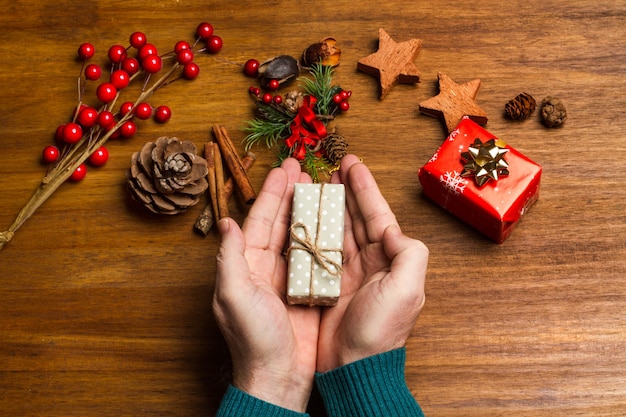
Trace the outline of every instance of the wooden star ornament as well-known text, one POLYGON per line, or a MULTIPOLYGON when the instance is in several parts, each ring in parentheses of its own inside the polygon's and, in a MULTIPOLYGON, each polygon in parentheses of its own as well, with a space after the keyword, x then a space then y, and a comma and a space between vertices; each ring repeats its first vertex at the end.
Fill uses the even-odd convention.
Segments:
POLYGON ((380 86, 380 99, 383 99, 397 83, 418 83, 420 79, 420 72, 414 64, 414 61, 421 47, 421 39, 412 39, 404 42, 396 43, 383 28, 379 28, 379 46, 377 52, 360 59, 357 64, 357 69, 361 71, 379 78, 380 86))
POLYGON ((439 87, 439 94, 424 101, 419 104, 419 110, 424 114, 442 119, 446 125, 449 134, 453 131, 464 116, 467 116, 480 125, 484 126, 487 122, 487 117, 486 112, 477 105, 475 101, 480 87, 480 79, 476 79, 460 85, 456 83, 449 77, 442 73, 438 73, 439 87))

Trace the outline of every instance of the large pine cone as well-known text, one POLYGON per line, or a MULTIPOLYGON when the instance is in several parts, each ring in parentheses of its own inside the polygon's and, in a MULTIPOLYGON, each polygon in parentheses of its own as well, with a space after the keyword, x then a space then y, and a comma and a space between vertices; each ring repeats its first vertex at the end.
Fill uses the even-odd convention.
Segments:
POLYGON ((193 143, 188 141, 181 141, 177 138, 161 137, 154 142, 146 143, 140 152, 135 152, 131 159, 131 167, 127 173, 127 182, 133 198, 155 213, 162 214, 174 214, 184 211, 197 203, 208 187, 208 183, 206 178, 208 171, 206 159, 196 155, 197 149, 193 143))

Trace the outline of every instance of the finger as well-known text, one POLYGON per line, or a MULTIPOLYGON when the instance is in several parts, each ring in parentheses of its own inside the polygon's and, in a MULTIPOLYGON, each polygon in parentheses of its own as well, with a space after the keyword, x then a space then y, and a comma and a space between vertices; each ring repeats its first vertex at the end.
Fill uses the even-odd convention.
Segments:
POLYGON ((288 158, 283 161, 280 168, 286 172, 287 176, 287 184, 275 222, 270 241, 269 247, 277 250, 282 251, 285 245, 287 233, 291 223, 291 211, 295 182, 307 182, 307 175, 302 172, 300 163, 295 158, 288 158))
MULTIPOLYGON (((358 247, 354 236, 352 224, 352 217, 346 207, 346 214, 344 217, 344 229, 343 252, 343 258, 344 262, 348 262, 358 251, 358 247)), ((353 162, 359 162, 358 158, 346 156, 342 161, 341 168, 345 169, 352 165, 353 162)), ((340 170, 333 173, 330 179, 330 183, 335 184, 341 184, 342 182, 340 170)), ((349 197, 349 190, 346 189, 346 202, 349 197)))
POLYGON ((346 183, 347 179, 347 173, 353 165, 359 163, 363 162, 356 155, 352 154, 346 154, 341 160, 340 164, 340 168, 338 171, 334 172, 331 178, 331 182, 337 181, 337 183, 346 183))
POLYGON ((354 193, 348 182, 348 173, 353 165, 362 163, 359 158, 352 154, 348 154, 342 158, 340 168, 334 177, 337 181, 346 185, 345 193, 346 195, 346 206, 347 214, 345 219, 347 222, 345 227, 347 239, 344 238, 344 253, 346 256, 346 260, 350 259, 350 254, 358 252, 359 248, 357 242, 365 240, 366 234, 365 228, 361 225, 365 224, 361 219, 361 214, 358 207, 354 193))
POLYGON ((258 195, 247 216, 242 229, 249 246, 255 248, 264 249, 269 248, 272 239, 283 238, 285 233, 275 233, 276 221, 283 209, 283 202, 287 190, 289 179, 287 171, 281 167, 272 169, 267 176, 265 181, 258 195))
POLYGON ((372 242, 381 242, 384 230, 391 225, 397 225, 397 221, 387 202, 381 193, 379 188, 369 169, 362 163, 352 163, 348 171, 344 173, 346 186, 349 191, 347 199, 348 206, 353 222, 353 228, 356 240, 361 247, 372 242))
POLYGON ((298 182, 303 183, 312 183, 312 179, 310 175, 305 172, 301 172, 298 182))

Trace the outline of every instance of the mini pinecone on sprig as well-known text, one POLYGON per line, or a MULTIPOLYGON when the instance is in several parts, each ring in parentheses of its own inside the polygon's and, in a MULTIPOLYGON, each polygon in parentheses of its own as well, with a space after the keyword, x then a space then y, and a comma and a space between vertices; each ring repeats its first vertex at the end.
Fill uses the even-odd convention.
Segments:
POLYGON ((507 117, 513 120, 522 120, 528 118, 536 108, 536 101, 530 94, 523 92, 518 95, 514 98, 507 102, 505 106, 505 113, 507 117))
POLYGON ((154 142, 146 143, 140 151, 133 154, 131 160, 131 166, 127 173, 127 182, 133 199, 139 202, 152 212, 159 214, 174 214, 182 212, 195 205, 209 186, 206 177, 208 173, 207 160, 197 155, 197 147, 190 141, 181 141, 175 137, 160 137, 154 142))
POLYGON ((339 165, 340 161, 348 152, 348 143, 343 136, 335 132, 334 132, 327 135, 322 142, 322 145, 328 159, 333 165, 339 165))

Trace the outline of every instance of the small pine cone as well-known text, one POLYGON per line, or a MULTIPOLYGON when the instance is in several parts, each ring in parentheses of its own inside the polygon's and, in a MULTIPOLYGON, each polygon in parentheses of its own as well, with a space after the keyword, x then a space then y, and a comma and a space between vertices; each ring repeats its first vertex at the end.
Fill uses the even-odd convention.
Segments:
POLYGON ((133 154, 131 160, 131 166, 127 173, 127 183, 133 199, 139 202, 151 211, 158 214, 174 214, 182 212, 196 204, 208 187, 208 182, 206 178, 208 171, 206 159, 196 155, 197 149, 193 143, 188 141, 181 141, 177 138, 161 137, 154 142, 146 143, 140 151, 133 154))
POLYGON ((507 117, 513 120, 520 120, 528 118, 536 108, 536 100, 532 96, 528 94, 523 92, 505 104, 505 113, 507 117))
POLYGON ((549 96, 544 98, 541 105, 541 120, 543 124, 547 127, 559 127, 566 121, 567 117, 567 112, 565 107, 561 100, 555 97, 549 96))
POLYGON ((295 91, 290 91, 285 94, 284 99, 282 105, 286 110, 292 113, 296 113, 301 106, 303 105, 304 101, 304 96, 302 92, 297 91, 293 90, 295 91))
POLYGON ((348 143, 342 135, 335 133, 330 133, 323 139, 322 144, 324 150, 329 161, 334 165, 338 165, 340 161, 347 153, 348 143))

